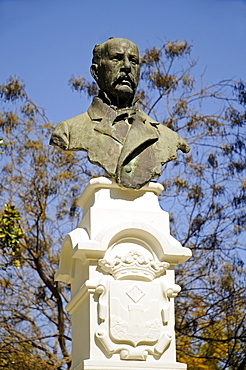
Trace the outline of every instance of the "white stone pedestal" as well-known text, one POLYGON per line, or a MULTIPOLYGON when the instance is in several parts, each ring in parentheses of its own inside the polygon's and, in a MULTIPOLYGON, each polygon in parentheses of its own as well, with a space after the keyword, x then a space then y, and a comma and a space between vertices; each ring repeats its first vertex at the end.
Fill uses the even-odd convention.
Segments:
POLYGON ((83 209, 83 217, 79 226, 65 237, 61 253, 59 269, 56 275, 56 280, 71 283, 71 300, 66 308, 72 316, 72 370, 112 370, 143 369, 147 370, 162 369, 171 370, 186 369, 186 365, 176 362, 174 323, 174 298, 181 289, 174 282, 174 266, 185 262, 191 255, 191 250, 182 247, 170 234, 168 213, 163 211, 159 206, 158 195, 162 190, 162 185, 153 182, 136 191, 128 189, 122 189, 114 182, 106 178, 92 179, 77 202, 83 209))

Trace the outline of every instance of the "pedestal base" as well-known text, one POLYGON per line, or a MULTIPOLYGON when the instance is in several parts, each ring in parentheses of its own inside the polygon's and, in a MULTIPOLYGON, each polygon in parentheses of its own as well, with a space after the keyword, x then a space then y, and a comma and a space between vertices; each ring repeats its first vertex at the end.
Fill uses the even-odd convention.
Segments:
POLYGON ((56 280, 71 283, 71 299, 66 308, 72 316, 72 370, 185 370, 187 365, 176 362, 174 319, 174 299, 181 289, 174 281, 174 266, 183 263, 192 255, 188 248, 184 248, 170 234, 168 213, 162 210, 158 201, 158 195, 163 188, 159 183, 150 183, 137 191, 121 188, 114 182, 105 178, 92 179, 77 203, 83 207, 83 217, 79 226, 65 237, 61 254, 59 269, 56 275, 56 280))
POLYGON ((185 370, 187 369, 187 365, 182 363, 177 362, 175 363, 158 364, 158 362, 150 365, 150 364, 137 361, 128 361, 121 364, 117 363, 104 364, 103 362, 93 361, 88 360, 81 364, 73 370, 185 370))

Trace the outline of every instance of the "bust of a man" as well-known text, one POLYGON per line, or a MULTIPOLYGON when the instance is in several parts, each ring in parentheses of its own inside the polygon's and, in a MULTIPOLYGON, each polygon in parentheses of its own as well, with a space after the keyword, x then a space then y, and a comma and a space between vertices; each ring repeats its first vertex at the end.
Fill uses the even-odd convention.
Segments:
POLYGON ((138 48, 133 42, 122 38, 111 38, 107 41, 94 47, 91 73, 98 85, 100 90, 98 96, 94 98, 87 112, 62 122, 57 125, 51 137, 50 144, 57 146, 65 150, 82 150, 87 152, 90 162, 101 166, 121 186, 125 188, 139 189, 151 180, 161 174, 162 165, 176 158, 178 148, 186 153, 190 150, 188 145, 178 134, 155 121, 141 110, 135 98, 135 93, 138 85, 140 69, 138 48))

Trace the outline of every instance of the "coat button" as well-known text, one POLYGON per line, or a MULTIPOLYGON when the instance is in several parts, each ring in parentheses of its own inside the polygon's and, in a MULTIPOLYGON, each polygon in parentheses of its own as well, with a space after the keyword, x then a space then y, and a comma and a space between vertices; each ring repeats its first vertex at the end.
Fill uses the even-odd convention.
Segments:
POLYGON ((110 155, 113 155, 114 152, 112 148, 111 147, 108 151, 109 156, 110 155))
POLYGON ((130 166, 125 166, 125 171, 126 173, 130 173, 132 171, 132 167, 130 166))

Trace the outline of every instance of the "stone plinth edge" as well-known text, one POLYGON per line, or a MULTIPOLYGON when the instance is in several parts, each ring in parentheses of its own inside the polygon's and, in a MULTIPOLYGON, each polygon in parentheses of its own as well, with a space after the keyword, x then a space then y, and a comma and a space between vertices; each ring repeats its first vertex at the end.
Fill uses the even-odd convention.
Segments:
POLYGON ((120 364, 118 363, 111 363, 109 367, 108 363, 107 365, 103 364, 103 362, 91 361, 85 361, 83 365, 83 363, 76 367, 74 370, 132 370, 130 369, 139 370, 187 370, 187 365, 182 363, 176 362, 177 363, 155 364, 149 364, 141 362, 141 363, 134 361, 128 361, 125 363, 120 364))
MULTIPOLYGON (((110 189, 119 189, 119 185, 114 181, 108 178, 103 177, 99 177, 97 178, 91 179, 82 194, 77 200, 77 205, 84 207, 87 201, 92 195, 96 190, 105 188, 110 189)), ((154 182, 149 182, 149 183, 140 189, 137 190, 131 189, 120 188, 120 189, 129 193, 130 192, 136 193, 137 192, 142 192, 143 193, 148 192, 152 192, 156 194, 158 196, 164 189, 164 188, 160 183, 154 182)))

